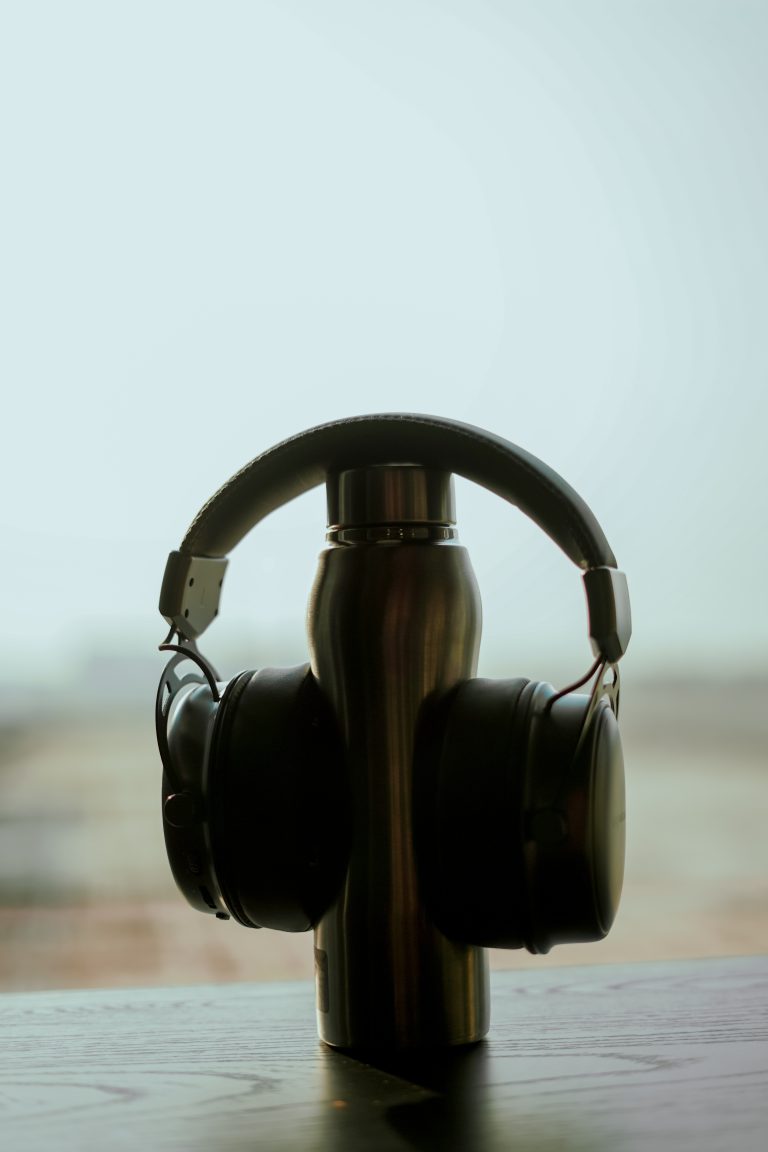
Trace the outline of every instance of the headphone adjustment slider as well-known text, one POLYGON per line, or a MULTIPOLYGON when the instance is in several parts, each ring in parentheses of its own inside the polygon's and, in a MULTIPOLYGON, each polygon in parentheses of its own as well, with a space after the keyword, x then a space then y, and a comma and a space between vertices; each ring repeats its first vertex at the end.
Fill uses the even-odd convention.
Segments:
POLYGON ((632 625, 627 579, 624 573, 612 567, 601 566, 585 570, 583 577, 588 609, 590 641, 594 655, 609 664, 615 664, 625 653, 631 637, 632 625))
POLYGON ((159 607, 162 616, 183 637, 192 640, 200 636, 218 614, 220 591, 227 565, 227 559, 195 556, 173 550, 169 555, 161 589, 159 607))

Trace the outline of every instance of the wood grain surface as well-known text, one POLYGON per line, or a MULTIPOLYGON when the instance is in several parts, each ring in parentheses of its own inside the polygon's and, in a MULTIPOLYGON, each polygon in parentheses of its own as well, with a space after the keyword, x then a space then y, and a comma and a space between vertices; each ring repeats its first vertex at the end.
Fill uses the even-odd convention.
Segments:
POLYGON ((768 1145, 768 958, 752 958, 532 970, 494 974, 492 1031, 487 1042, 451 1056, 356 1058, 323 1048, 315 1037, 313 988, 308 983, 25 993, 0 996, 0 1147, 6 1152, 126 1150, 324 1150, 365 1152, 370 1149, 517 1150, 689 1149, 764 1152, 768 1145))

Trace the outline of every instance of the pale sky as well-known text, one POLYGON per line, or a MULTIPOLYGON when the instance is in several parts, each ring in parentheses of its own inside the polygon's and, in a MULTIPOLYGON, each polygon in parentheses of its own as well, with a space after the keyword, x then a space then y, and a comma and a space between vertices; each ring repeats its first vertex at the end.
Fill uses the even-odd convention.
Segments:
MULTIPOLYGON (((91 646, 150 653, 164 632, 156 606, 165 559, 206 497, 246 461, 285 436, 337 416, 396 410, 441 414, 486 427, 540 456, 567 479, 591 505, 629 578, 635 627, 626 670, 768 669, 766 585, 768 211, 768 5, 760 0, 458 0, 88 3, 3 4, 0 16, 0 239, 2 454, 3 681, 72 667, 91 646)), ((514 676, 581 671, 590 662, 580 575, 547 538, 501 501, 461 483, 458 487, 459 531, 473 558, 485 604, 484 668, 514 676)), ((271 517, 233 553, 219 620, 205 639, 212 657, 238 643, 255 667, 285 634, 285 662, 303 659, 303 613, 324 531, 324 495, 317 491, 271 517)))

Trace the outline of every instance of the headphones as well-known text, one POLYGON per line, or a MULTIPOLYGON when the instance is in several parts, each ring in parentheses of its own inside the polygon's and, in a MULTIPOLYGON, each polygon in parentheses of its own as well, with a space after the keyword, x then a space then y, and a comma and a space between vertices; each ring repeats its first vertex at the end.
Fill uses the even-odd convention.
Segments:
POLYGON ((224 684, 197 647, 197 640, 217 615, 228 554, 259 521, 289 501, 346 469, 391 464, 412 464, 457 473, 515 505, 543 529, 583 573, 594 662, 585 678, 558 692, 548 684, 523 680, 467 679, 422 706, 414 747, 414 837, 420 889, 428 915, 444 934, 463 943, 545 952, 557 942, 600 939, 611 927, 621 890, 624 853, 624 777, 618 722, 619 663, 631 636, 628 587, 596 518, 575 491, 547 465, 504 439, 466 424, 429 416, 385 413, 326 423, 282 442, 247 464, 208 500, 167 562, 159 608, 171 629, 161 649, 173 653, 160 681, 156 701, 156 729, 163 770, 163 825, 174 879, 193 908, 249 926, 301 931, 314 927, 334 902, 344 882, 354 836, 345 745, 332 707, 308 666, 243 672, 224 684), (592 679, 591 692, 577 692, 592 679))

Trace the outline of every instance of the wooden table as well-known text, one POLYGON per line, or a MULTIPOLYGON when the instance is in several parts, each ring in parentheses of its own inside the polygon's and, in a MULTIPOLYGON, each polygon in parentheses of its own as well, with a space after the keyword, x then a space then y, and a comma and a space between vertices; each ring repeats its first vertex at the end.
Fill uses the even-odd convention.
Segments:
POLYGON ((485 1043, 451 1057, 365 1061, 325 1049, 315 1038, 313 987, 302 983, 135 990, 11 994, 0 997, 0 1147, 4 1152, 204 1149, 213 1152, 302 1149, 364 1152, 377 1149, 627 1151, 652 1148, 767 1152, 768 1146, 768 958, 752 958, 562 969, 543 967, 494 976, 492 1033, 485 1043))

